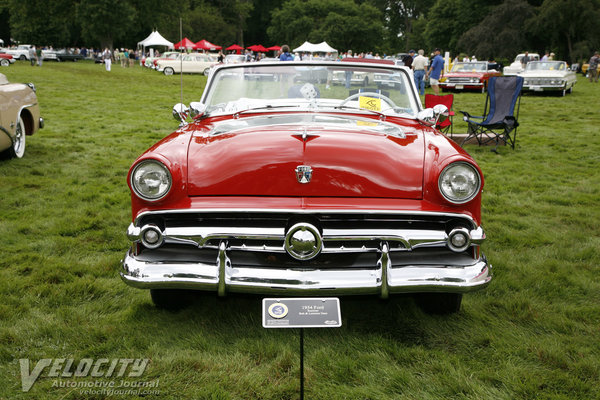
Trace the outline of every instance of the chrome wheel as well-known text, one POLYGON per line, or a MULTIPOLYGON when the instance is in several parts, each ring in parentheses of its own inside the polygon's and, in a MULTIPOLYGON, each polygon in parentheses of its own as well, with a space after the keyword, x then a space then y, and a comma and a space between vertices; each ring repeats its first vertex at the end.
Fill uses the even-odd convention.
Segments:
POLYGON ((8 67, 10 64, 9 60, 5 59, 2 59, 0 62, 0 66, 4 67, 8 67))
POLYGON ((13 146, 10 149, 10 156, 17 158, 22 158, 25 152, 26 140, 26 134, 23 119, 19 116, 16 128, 16 134, 13 142, 13 146))
POLYGON ((169 67, 168 67, 164 69, 164 74, 170 76, 171 74, 172 76, 174 72, 173 68, 169 67))

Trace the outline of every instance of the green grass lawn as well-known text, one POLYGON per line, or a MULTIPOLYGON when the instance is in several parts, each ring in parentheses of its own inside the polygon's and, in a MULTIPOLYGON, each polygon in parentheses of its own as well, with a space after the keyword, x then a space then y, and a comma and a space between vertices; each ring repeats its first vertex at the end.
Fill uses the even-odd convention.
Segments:
MULTIPOLYGON (((177 127, 170 110, 180 99, 180 78, 142 69, 114 67, 110 73, 93 63, 46 63, 40 68, 19 62, 1 70, 12 82, 35 82, 46 127, 28 140, 24 159, 0 160, 0 399, 72 399, 133 398, 168 399, 297 399, 299 394, 299 339, 297 330, 265 330, 260 323, 261 297, 205 298, 177 314, 153 308, 148 292, 128 287, 118 277, 121 259, 129 243, 124 233, 131 219, 126 175, 131 162, 145 149, 177 127), (150 359, 144 374, 133 381, 159 381, 156 393, 133 395, 83 394, 80 388, 58 387, 46 369, 28 393, 22 392, 19 359, 29 359, 33 365, 42 359, 150 359)), ((598 104, 600 88, 580 77, 573 94, 565 96, 523 95, 516 150, 501 146, 497 155, 488 148, 466 147, 481 165, 486 181, 483 199, 484 224, 488 237, 483 249, 494 267, 495 278, 487 289, 464 296, 462 311, 445 317, 426 315, 408 297, 387 303, 372 299, 342 299, 343 328, 305 331, 306 399, 600 399, 600 115, 598 104)), ((481 113, 486 96, 479 93, 456 93, 454 109, 481 113)), ((184 75, 183 103, 198 100, 207 78, 184 75)), ((61 378, 68 382, 111 381, 115 378, 61 378)), ((454 132, 464 132, 467 126, 457 117, 454 132)))

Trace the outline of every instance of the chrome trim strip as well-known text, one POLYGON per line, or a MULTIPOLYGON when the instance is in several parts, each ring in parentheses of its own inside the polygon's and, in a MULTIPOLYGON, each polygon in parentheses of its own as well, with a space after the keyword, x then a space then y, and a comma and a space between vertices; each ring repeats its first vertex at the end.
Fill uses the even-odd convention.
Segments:
POLYGON ((390 215, 407 216, 413 215, 417 216, 448 217, 466 219, 472 224, 472 228, 475 229, 477 225, 471 216, 465 214, 422 211, 390 210, 377 210, 361 209, 351 210, 345 209, 343 210, 337 209, 275 209, 271 208, 267 209, 255 208, 224 208, 220 209, 214 208, 209 209, 177 209, 150 211, 146 211, 139 214, 134 221, 134 225, 137 226, 140 219, 148 215, 160 215, 176 213, 181 214, 206 213, 239 213, 243 214, 260 213, 272 214, 275 213, 286 213, 303 215, 318 214, 341 214, 382 215, 386 214, 390 215))
MULTIPOLYGON (((322 236, 323 246, 321 253, 375 252, 380 250, 379 242, 393 242, 402 244, 402 249, 395 249, 392 251, 409 250, 425 247, 439 247, 446 246, 448 242, 448 234, 443 231, 434 230, 388 229, 325 229, 322 236), (365 247, 327 247, 328 242, 374 241, 373 246, 365 247)), ((228 250, 257 251, 262 252, 266 251, 284 253, 285 228, 211 227, 179 227, 175 228, 166 228, 163 233, 165 243, 191 245, 197 247, 214 248, 206 244, 212 240, 237 240, 276 241, 281 242, 281 246, 253 245, 243 244, 239 246, 231 246, 228 250)), ((145 227, 135 227, 132 222, 127 229, 127 237, 133 242, 141 240, 145 227)), ((478 245, 483 243, 485 236, 482 226, 468 232, 470 236, 470 243, 478 245)))

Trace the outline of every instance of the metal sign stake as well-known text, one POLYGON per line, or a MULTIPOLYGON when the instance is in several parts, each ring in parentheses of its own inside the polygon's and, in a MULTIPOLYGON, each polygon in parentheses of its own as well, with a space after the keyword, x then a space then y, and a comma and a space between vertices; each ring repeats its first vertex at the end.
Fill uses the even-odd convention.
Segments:
POLYGON ((262 303, 263 307, 262 312, 262 322, 264 328, 300 328, 300 399, 304 400, 304 328, 324 328, 341 327, 341 316, 339 298, 280 298, 282 299, 265 298, 262 303))

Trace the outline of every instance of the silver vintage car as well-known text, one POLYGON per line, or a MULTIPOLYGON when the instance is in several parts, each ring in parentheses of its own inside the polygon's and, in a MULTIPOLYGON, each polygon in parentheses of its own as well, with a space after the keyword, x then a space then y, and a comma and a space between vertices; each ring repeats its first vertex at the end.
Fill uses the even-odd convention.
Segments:
POLYGON ((535 61, 528 63, 524 71, 518 75, 524 78, 523 86, 523 90, 535 92, 551 91, 558 92, 564 96, 567 92, 572 94, 573 87, 577 81, 576 73, 570 69, 565 61, 535 61))
POLYGON ((3 156, 22 158, 25 152, 26 136, 32 135, 39 129, 43 127, 44 122, 40 115, 40 111, 34 85, 32 84, 9 83, 5 75, 0 74, 0 151, 3 156))

